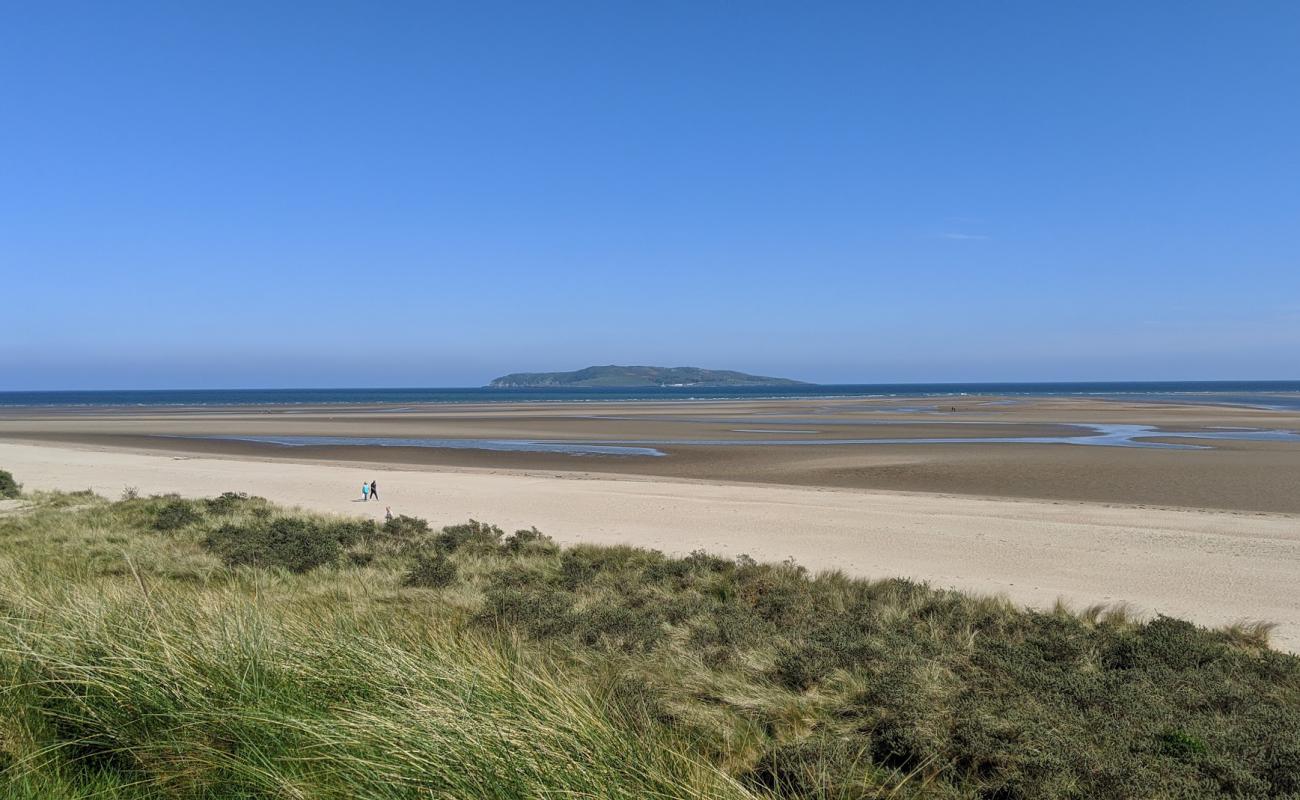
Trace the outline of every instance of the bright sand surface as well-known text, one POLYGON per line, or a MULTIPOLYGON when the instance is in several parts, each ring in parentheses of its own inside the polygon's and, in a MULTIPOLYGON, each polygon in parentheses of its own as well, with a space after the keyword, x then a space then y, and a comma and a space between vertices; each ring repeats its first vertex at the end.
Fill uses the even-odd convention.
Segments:
POLYGON ((177 492, 190 497, 245 490, 281 503, 327 512, 382 517, 385 506, 444 525, 473 517, 508 528, 536 526, 562 542, 628 543, 680 554, 699 548, 726 555, 746 553, 760 560, 794 559, 813 570, 833 568, 866 577, 909 576, 939 586, 1002 595, 1031 606, 1048 607, 1059 598, 1079 608, 1098 603, 1126 603, 1144 614, 1164 613, 1215 626, 1246 619, 1278 622, 1273 641, 1277 647, 1300 652, 1300 515, 1131 506, 1097 503, 709 481, 557 470, 500 470, 136 452, 99 446, 0 442, 0 462, 31 489, 90 489, 114 498, 128 485, 146 493, 177 492), (378 480, 381 502, 360 503, 361 480, 378 480))

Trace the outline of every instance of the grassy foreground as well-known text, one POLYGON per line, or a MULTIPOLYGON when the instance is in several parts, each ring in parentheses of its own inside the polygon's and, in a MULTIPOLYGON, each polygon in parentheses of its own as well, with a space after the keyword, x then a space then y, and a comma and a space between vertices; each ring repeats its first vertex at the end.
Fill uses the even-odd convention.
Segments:
POLYGON ((160 497, 109 500, 82 494, 27 494, 0 513, 0 798, 584 798, 908 797, 959 798, 1300 797, 1300 658, 1270 650, 1265 626, 1209 631, 1169 617, 1143 623, 1104 609, 1042 613, 901 580, 869 582, 797 567, 615 547, 558 547, 536 531, 505 532, 477 522, 433 531, 420 520, 401 517, 386 526, 309 514, 238 495, 200 500, 160 497))

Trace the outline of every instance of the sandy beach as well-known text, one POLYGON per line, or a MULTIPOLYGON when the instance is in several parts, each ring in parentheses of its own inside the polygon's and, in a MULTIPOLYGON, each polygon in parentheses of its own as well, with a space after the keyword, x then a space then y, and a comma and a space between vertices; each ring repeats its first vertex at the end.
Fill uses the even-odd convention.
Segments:
MULTIPOLYGON (((975 592, 1001 594, 1027 605, 1124 603, 1143 613, 1182 616, 1210 626, 1254 619, 1277 622, 1276 645, 1300 651, 1300 601, 1293 589, 1300 572, 1300 445, 1283 442, 1214 442, 1213 449, 1181 450, 980 443, 940 445, 665 447, 669 457, 641 459, 398 447, 282 447, 244 442, 155 437, 223 431, 328 432, 367 436, 456 431, 460 436, 561 436, 569 439, 650 438, 687 424, 716 437, 769 429, 755 423, 679 421, 754 415, 756 408, 655 406, 584 409, 580 420, 570 408, 448 408, 403 412, 381 409, 245 410, 129 413, 8 413, 0 425, 0 463, 32 489, 90 489, 113 498, 129 485, 147 493, 174 492, 194 496, 241 490, 314 510, 381 517, 385 506, 443 524, 477 518, 510 528, 536 526, 563 542, 630 543, 682 554, 698 548, 766 560, 792 558, 813 570, 834 569, 870 577, 905 576, 975 592), (381 502, 360 503, 358 487, 363 479, 379 481, 381 502)), ((1006 412, 973 405, 950 412, 973 438, 1011 423, 1041 434, 1078 421, 1153 420, 1167 431, 1240 426, 1295 427, 1292 416, 1249 409, 1127 407, 1055 399, 1006 412)), ((870 428, 875 437, 882 425, 862 415, 889 413, 890 436, 926 437, 948 423, 921 415, 851 409, 832 403, 815 435, 870 428)), ((808 409, 761 407, 768 419, 797 417, 808 409)))
POLYGON ((671 480, 898 491, 1099 502, 1129 505, 1300 514, 1300 413, 1245 407, 1110 401, 1062 397, 1018 398, 964 397, 944 399, 800 399, 759 401, 539 403, 290 406, 0 409, 0 439, 239 458, 381 463, 420 468, 574 472, 671 480), (1199 448, 1181 449, 988 442, 989 438, 1094 436, 1089 426, 1142 425, 1161 431, 1215 436, 1236 430, 1289 432, 1290 441, 1142 437, 1134 442, 1199 448), (475 442, 560 442, 650 447, 665 456, 655 457, 359 444, 359 437, 466 445, 475 442), (289 447, 231 437, 328 437, 326 442, 289 447), (893 443, 835 444, 886 439, 893 443))

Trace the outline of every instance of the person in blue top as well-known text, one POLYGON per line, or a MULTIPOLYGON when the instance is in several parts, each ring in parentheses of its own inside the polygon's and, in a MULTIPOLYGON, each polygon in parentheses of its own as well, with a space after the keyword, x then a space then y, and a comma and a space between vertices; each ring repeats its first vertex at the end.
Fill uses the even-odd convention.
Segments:
POLYGON ((362 489, 363 501, 369 501, 370 483, 363 482, 362 489))

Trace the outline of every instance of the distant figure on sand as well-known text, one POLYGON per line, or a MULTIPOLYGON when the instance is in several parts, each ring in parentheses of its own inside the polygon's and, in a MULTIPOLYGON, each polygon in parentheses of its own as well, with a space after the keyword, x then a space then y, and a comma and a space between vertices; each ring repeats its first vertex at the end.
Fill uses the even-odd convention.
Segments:
POLYGON ((393 520, 393 516, 391 510, 391 508, 386 506, 385 509, 385 519, 387 523, 393 520))
POLYGON ((370 494, 371 499, 378 500, 377 481, 372 480, 369 486, 370 494))
POLYGON ((363 482, 362 489, 363 501, 367 501, 369 498, 370 488, 370 484, 363 482))

